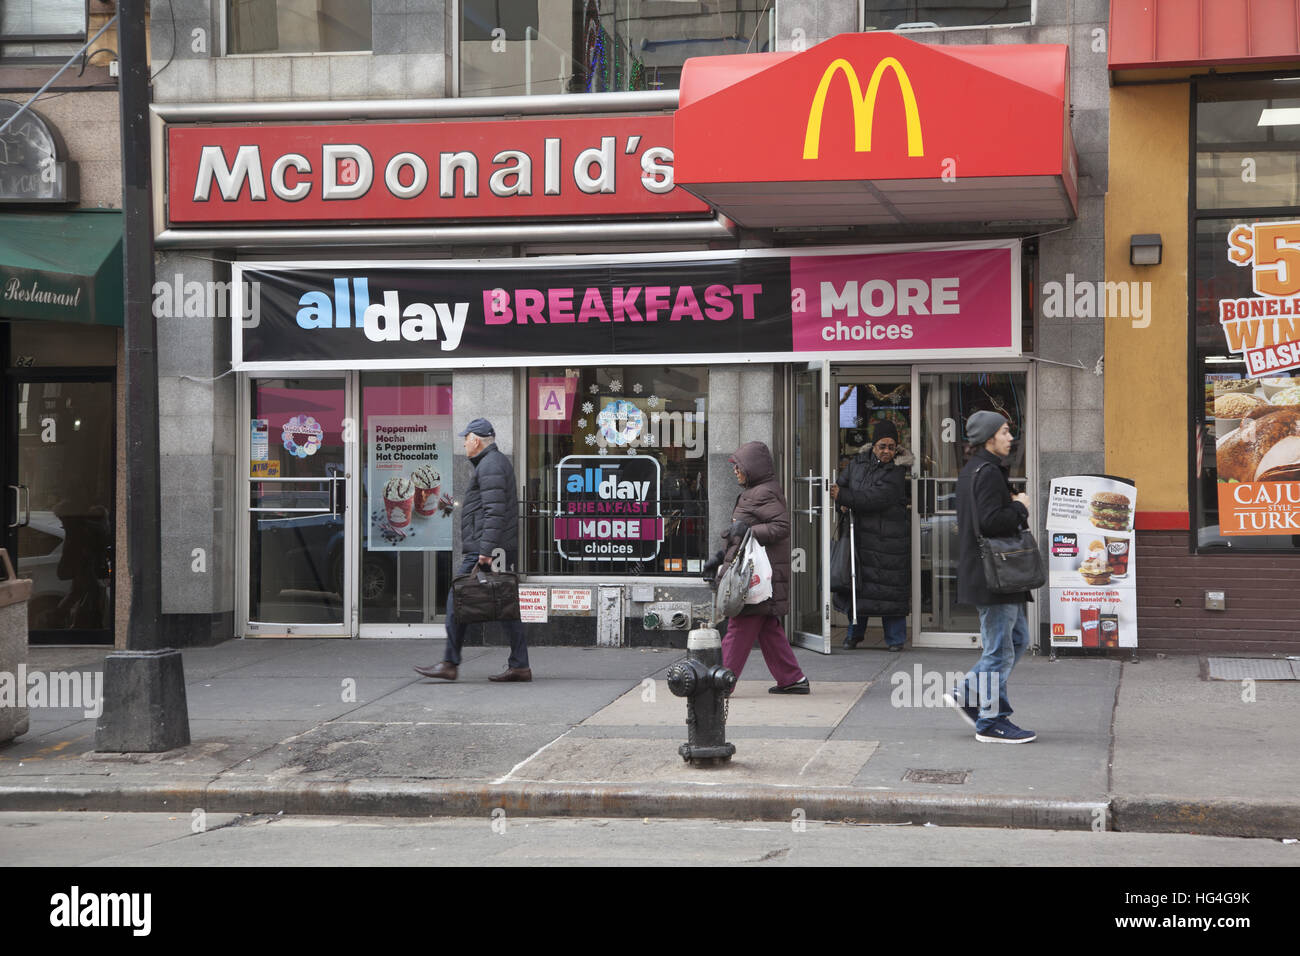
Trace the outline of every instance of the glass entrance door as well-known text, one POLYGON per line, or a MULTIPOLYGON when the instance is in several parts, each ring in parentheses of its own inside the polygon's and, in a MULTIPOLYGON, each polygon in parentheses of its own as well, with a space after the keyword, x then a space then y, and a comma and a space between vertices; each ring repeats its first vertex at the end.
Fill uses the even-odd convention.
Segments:
MULTIPOLYGON (((878 422, 886 421, 894 425, 898 434, 898 449, 893 462, 908 474, 909 494, 908 505, 914 514, 915 507, 912 499, 915 462, 912 426, 912 381, 909 367, 833 366, 834 393, 837 398, 837 406, 833 411, 830 432, 832 439, 832 481, 836 480, 854 457, 871 449, 871 432, 878 422)), ((883 635, 877 630, 868 632, 864 647, 883 647, 883 635)), ((868 622, 873 628, 882 628, 882 619, 876 617, 868 622)), ((908 615, 909 630, 916 620, 915 615, 908 615)))
POLYGON ((245 528, 247 577, 245 631, 248 636, 351 636, 355 631, 355 491, 356 417, 348 412, 347 378, 302 376, 248 379, 246 433, 246 513, 245 528))
POLYGON ((830 429, 830 370, 827 362, 815 362, 794 372, 789 401, 792 429, 791 480, 788 484, 791 515, 792 578, 790 588, 793 643, 826 654, 830 654, 830 588, 826 570, 829 566, 829 444, 825 439, 830 429))
POLYGON ((914 370, 913 434, 920 437, 916 445, 916 482, 913 530, 913 606, 921 611, 913 633, 916 646, 970 647, 979 643, 978 616, 975 607, 957 604, 958 543, 956 501, 957 477, 968 456, 963 423, 977 410, 992 410, 1008 418, 1015 438, 1008 462, 1013 488, 1018 491, 1034 486, 1031 394, 1028 369, 1006 370, 930 370, 918 368, 914 370))
POLYGON ((17 371, 5 384, 5 429, 8 447, 17 450, 8 466, 3 544, 11 553, 18 578, 30 578, 34 585, 28 607, 29 641, 34 644, 113 644, 115 508, 115 407, 112 371, 17 371))

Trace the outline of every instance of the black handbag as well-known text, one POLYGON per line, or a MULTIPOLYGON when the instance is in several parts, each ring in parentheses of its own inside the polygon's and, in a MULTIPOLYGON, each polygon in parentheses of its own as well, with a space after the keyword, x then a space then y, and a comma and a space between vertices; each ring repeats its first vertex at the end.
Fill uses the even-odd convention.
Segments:
POLYGON ((830 580, 832 593, 847 595, 852 591, 854 583, 854 542, 849 530, 853 519, 851 514, 841 513, 837 528, 837 536, 832 544, 830 564, 830 580))
POLYGON ((1007 594, 1028 591, 1041 587, 1047 580, 1047 573, 1039 546, 1030 531, 1026 528, 1013 537, 989 538, 977 534, 977 539, 987 587, 996 594, 1007 594))
POLYGON ((452 583, 455 619, 462 623, 469 624, 493 621, 520 621, 518 589, 518 575, 511 571, 492 571, 482 566, 477 566, 465 574, 455 577, 452 583))

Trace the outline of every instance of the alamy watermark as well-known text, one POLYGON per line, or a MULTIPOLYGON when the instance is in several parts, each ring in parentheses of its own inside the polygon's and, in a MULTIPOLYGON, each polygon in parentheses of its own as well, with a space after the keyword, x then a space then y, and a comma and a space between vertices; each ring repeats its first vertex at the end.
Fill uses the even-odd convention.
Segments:
POLYGON ((1151 322, 1151 282, 1078 281, 1073 273, 1067 273, 1064 283, 1055 281, 1046 282, 1042 288, 1042 316, 1047 319, 1064 318, 1097 318, 1106 319, 1123 318, 1132 320, 1132 328, 1147 328, 1151 322))
POLYGON ((155 318, 197 318, 218 319, 233 318, 237 313, 244 328, 256 328, 260 323, 260 282, 255 281, 239 283, 211 280, 185 280, 183 273, 176 273, 171 279, 155 281, 152 290, 152 313, 155 318))
POLYGON ((45 708, 60 708, 81 709, 85 718, 98 718, 103 712, 103 672, 55 671, 28 671, 26 664, 20 664, 15 672, 0 671, 0 707, 45 708))
POLYGON ((891 687, 890 703, 894 708, 948 707, 944 698, 951 695, 961 707, 980 707, 982 702, 999 700, 1000 694, 1000 675, 996 672, 977 672, 968 676, 968 672, 946 672, 924 669, 921 664, 915 664, 911 673, 899 671, 890 676, 891 687))

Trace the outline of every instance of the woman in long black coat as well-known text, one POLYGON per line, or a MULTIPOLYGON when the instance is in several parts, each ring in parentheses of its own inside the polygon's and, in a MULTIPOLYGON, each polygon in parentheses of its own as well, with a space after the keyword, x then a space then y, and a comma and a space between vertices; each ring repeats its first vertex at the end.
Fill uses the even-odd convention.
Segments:
POLYGON ((890 651, 901 651, 906 639, 906 618, 911 604, 910 522, 907 509, 908 494, 904 470, 893 462, 898 446, 897 430, 890 421, 875 422, 871 433, 872 445, 854 458, 839 476, 830 492, 837 505, 852 512, 855 539, 857 624, 850 629, 842 646, 852 650, 862 639, 869 616, 881 616, 886 644, 890 651))

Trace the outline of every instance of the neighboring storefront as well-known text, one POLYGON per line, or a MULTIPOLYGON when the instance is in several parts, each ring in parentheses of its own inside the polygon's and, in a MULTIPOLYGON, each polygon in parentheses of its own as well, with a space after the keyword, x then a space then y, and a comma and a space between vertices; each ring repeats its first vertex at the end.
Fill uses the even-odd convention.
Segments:
POLYGON ((1146 301, 1144 314, 1115 314, 1107 334, 1107 470, 1138 479, 1143 505, 1136 515, 1140 614, 1145 646, 1214 652, 1295 651, 1300 640, 1293 624, 1300 605, 1293 582, 1300 565, 1300 360, 1300 308, 1300 49, 1294 32, 1300 7, 1252 2, 1224 7, 1204 21, 1117 6, 1112 15, 1112 158, 1107 220, 1107 277, 1146 301))
POLYGON ((115 570, 124 543, 119 518, 124 498, 120 406, 116 399, 123 367, 122 221, 119 158, 102 154, 100 142, 117 143, 117 96, 93 84, 105 72, 102 66, 26 110, 21 106, 88 37, 85 6, 52 3, 39 14, 6 25, 0 79, 7 87, 0 105, 0 237, 0 479, 4 483, 0 543, 11 554, 17 574, 34 582, 28 606, 29 641, 34 644, 113 644, 122 638, 125 607, 115 570), (109 130, 91 115, 106 114, 109 130), (29 43, 21 42, 28 32, 41 35, 29 43))
MULTIPOLYGON (((186 99, 179 88, 160 89, 159 274, 181 290, 159 315, 160 341, 195 402, 187 429, 163 423, 164 482, 195 499, 164 525, 166 614, 194 643, 224 636, 438 636, 460 532, 453 504, 471 473, 454 433, 474 416, 490 417, 517 470, 525 583, 542 592, 529 640, 597 644, 681 643, 686 633, 654 625, 709 599, 698 572, 716 547, 738 490, 727 458, 742 441, 763 440, 772 447, 790 505, 796 574, 789 627, 799 644, 829 651, 833 621, 824 574, 831 536, 830 481, 881 418, 895 423, 913 488, 913 641, 970 647, 977 629, 973 610, 955 605, 955 478, 964 460, 962 422, 981 407, 1005 412, 1014 427, 1013 480, 1041 494, 1050 475, 1100 469, 1099 446, 1073 438, 1075 424, 1099 436, 1100 401, 1075 381, 1094 378, 1092 344, 1038 324, 1033 294, 1044 267, 1099 275, 1091 245, 1073 242, 1080 225, 1099 230, 1095 138, 1081 158, 1069 123, 1073 48, 1026 27, 998 48, 926 44, 889 33, 842 35, 792 51, 791 25, 755 17, 762 52, 688 61, 665 93, 593 92, 636 88, 612 65, 592 92, 501 97, 463 46, 483 96, 415 101, 366 96, 364 109, 323 99, 277 104, 186 99), (207 288, 227 296, 222 313, 201 305, 207 288)), ((598 28, 585 34, 589 50, 618 46, 598 28)), ((845 3, 845 30, 861 25, 845 3)))

